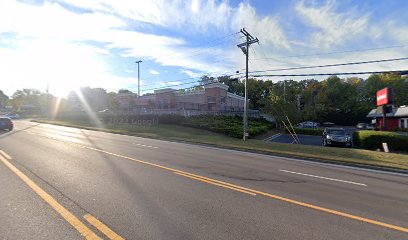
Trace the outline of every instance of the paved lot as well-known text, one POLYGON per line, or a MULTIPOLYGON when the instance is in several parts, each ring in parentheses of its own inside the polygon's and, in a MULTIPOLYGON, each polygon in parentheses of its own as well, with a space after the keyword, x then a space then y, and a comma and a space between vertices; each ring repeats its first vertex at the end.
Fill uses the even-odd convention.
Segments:
MULTIPOLYGON (((322 144, 321 136, 300 135, 299 135, 297 135, 299 139, 300 143, 300 144, 307 145, 321 146, 322 144)), ((271 139, 269 139, 267 140, 271 142, 288 143, 295 143, 295 141, 293 137, 291 135, 287 134, 280 134, 278 135, 274 135, 276 136, 271 139)))

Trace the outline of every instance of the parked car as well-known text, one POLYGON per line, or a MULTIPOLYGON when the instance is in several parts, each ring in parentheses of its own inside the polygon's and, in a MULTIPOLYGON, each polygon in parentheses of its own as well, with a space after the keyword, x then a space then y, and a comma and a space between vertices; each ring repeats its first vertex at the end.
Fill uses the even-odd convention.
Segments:
POLYGON ((307 122, 302 122, 297 125, 297 127, 302 128, 317 128, 321 125, 319 123, 311 121, 305 121, 307 122))
POLYGON ((13 127, 13 123, 10 118, 4 117, 0 117, 0 130, 5 130, 12 131, 13 127))
POLYGON ((4 115, 6 117, 10 119, 18 119, 20 116, 17 114, 12 113, 8 113, 4 115))
POLYGON ((343 128, 325 128, 324 133, 323 131, 322 142, 323 146, 332 146, 336 145, 339 146, 352 147, 352 138, 348 132, 343 128))
POLYGON ((372 124, 364 123, 358 123, 356 126, 357 130, 374 130, 374 126, 372 124))

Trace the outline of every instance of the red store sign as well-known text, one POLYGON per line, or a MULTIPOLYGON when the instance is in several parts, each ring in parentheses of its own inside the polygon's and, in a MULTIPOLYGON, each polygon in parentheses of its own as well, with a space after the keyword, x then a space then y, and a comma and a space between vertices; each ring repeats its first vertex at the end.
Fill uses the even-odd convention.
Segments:
POLYGON ((390 104, 392 101, 392 96, 391 89, 387 87, 387 88, 382 89, 378 91, 377 92, 377 106, 381 106, 383 105, 390 104))

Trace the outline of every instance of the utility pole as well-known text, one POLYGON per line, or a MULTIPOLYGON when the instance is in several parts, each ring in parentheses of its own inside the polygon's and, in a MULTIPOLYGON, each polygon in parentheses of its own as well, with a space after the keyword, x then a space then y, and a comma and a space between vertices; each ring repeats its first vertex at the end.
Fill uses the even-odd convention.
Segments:
POLYGON ((49 118, 49 84, 47 81, 46 96, 46 116, 48 120, 49 118))
POLYGON ((138 67, 138 93, 137 98, 139 98, 140 94, 140 71, 139 64, 143 61, 139 60, 134 63, 137 63, 138 67))
POLYGON ((246 56, 246 69, 245 88, 244 108, 243 125, 243 140, 246 141, 249 135, 248 132, 248 117, 247 113, 248 109, 248 91, 247 87, 248 83, 248 67, 249 53, 249 49, 250 45, 254 43, 258 43, 260 41, 256 38, 255 38, 250 34, 244 28, 239 31, 247 38, 245 42, 238 45, 237 45, 242 51, 246 56))

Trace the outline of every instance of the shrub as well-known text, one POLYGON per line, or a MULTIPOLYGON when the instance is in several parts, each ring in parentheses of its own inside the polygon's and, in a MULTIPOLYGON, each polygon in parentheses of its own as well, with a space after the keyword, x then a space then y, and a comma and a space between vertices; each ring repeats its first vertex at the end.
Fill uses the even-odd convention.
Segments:
MULTIPOLYGON (((181 122, 179 124, 190 127, 203 129, 227 135, 228 136, 237 138, 241 138, 243 133, 243 127, 242 118, 237 116, 223 116, 203 115, 198 116, 194 116, 186 118, 181 122)), ((264 120, 258 119, 249 119, 248 124, 248 130, 250 137, 263 133, 274 127, 274 125, 264 120)))
POLYGON ((382 143, 387 143, 390 150, 408 152, 408 136, 404 136, 397 133, 381 131, 355 131, 353 137, 353 141, 355 145, 361 147, 365 149, 382 149, 382 143))
MULTIPOLYGON (((309 128, 294 128, 294 129, 296 133, 296 134, 311 135, 319 135, 319 136, 323 134, 323 129, 315 128, 317 129, 309 128)), ((287 131, 289 130, 285 129, 286 132, 289 132, 287 131)), ((292 128, 291 131, 292 133, 292 128)))

